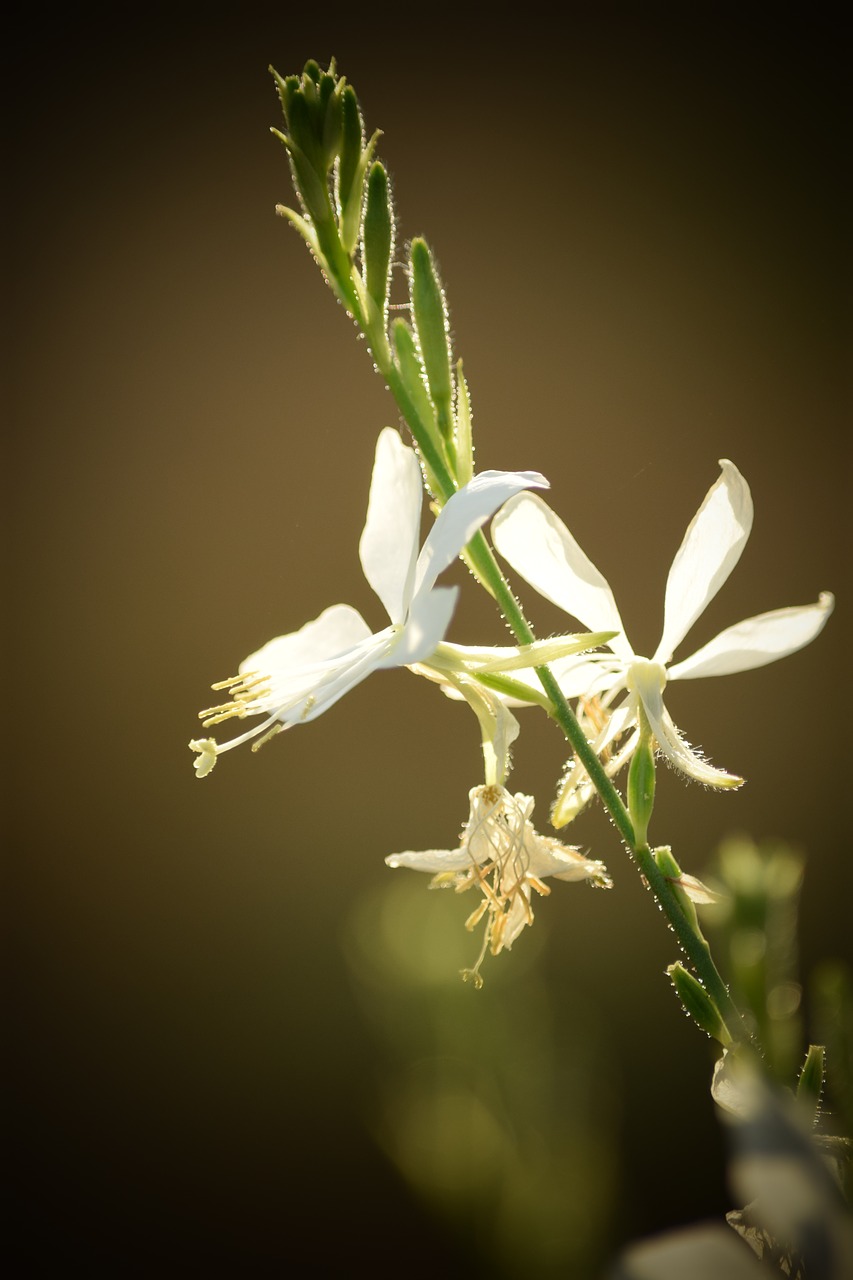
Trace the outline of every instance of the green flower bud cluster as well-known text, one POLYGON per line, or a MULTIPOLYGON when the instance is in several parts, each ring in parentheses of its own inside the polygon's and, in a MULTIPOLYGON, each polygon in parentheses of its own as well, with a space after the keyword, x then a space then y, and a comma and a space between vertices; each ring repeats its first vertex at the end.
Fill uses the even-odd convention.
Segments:
POLYGON ((358 321, 364 323, 362 300, 352 278, 352 263, 361 230, 367 175, 379 131, 365 144, 363 122, 356 94, 343 78, 337 76, 333 59, 326 73, 313 61, 308 61, 301 76, 282 77, 271 67, 285 119, 286 132, 272 129, 287 150, 295 188, 302 208, 302 214, 281 205, 278 209, 303 235, 340 300, 358 321))
POLYGON ((427 483, 439 506, 474 475, 470 396, 459 363, 454 367, 446 299, 433 256, 424 239, 414 238, 406 253, 409 321, 399 316, 389 325, 391 277, 396 245, 396 222, 388 175, 374 153, 380 130, 366 141, 363 119, 356 93, 335 70, 334 60, 324 73, 315 61, 308 61, 301 76, 274 76, 287 131, 272 130, 286 148, 301 211, 278 205, 278 212, 290 221, 307 242, 334 292, 365 334, 378 369, 385 377, 418 447, 427 483))

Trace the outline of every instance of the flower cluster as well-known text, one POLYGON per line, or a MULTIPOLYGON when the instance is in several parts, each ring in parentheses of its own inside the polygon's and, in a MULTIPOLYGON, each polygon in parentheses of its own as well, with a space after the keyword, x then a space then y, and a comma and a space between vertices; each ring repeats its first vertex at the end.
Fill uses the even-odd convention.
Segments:
MULTIPOLYGON (((812 604, 763 613, 728 628, 688 657, 674 660, 677 649, 738 562, 751 531, 753 508, 749 487, 728 459, 690 524, 668 574, 661 641, 650 658, 635 653, 608 584, 554 511, 534 491, 551 487, 539 472, 474 471, 471 399, 461 362, 454 358, 445 292, 428 244, 419 237, 399 247, 389 176, 374 154, 378 133, 367 136, 356 94, 331 64, 325 72, 312 60, 301 76, 275 77, 286 126, 278 135, 287 152, 299 208, 278 208, 306 242, 335 294, 360 329, 417 447, 411 449, 391 427, 379 434, 359 557, 366 579, 386 610, 388 623, 375 632, 350 604, 334 604, 297 631, 272 639, 240 664, 237 675, 212 686, 224 699, 200 713, 206 731, 230 720, 253 722, 246 731, 220 743, 212 735, 191 741, 197 776, 206 777, 223 753, 247 741, 256 749, 283 730, 314 720, 375 671, 402 666, 437 683, 448 697, 466 701, 477 717, 482 741, 484 782, 470 790, 470 814, 457 849, 393 855, 388 864, 424 870, 461 892, 476 885, 483 896, 467 925, 486 919, 483 949, 471 975, 477 982, 483 956, 509 948, 533 916, 532 893, 547 893, 545 877, 611 884, 603 864, 534 830, 531 797, 506 791, 511 749, 520 729, 513 709, 533 703, 555 717, 573 748, 551 817, 558 829, 577 816, 599 788, 624 839, 636 856, 652 857, 646 837, 654 799, 655 753, 687 777, 714 788, 738 788, 743 779, 709 763, 677 729, 664 700, 669 683, 746 671, 793 653, 818 636, 834 605, 828 592, 812 604), (459 588, 436 585, 441 574, 460 556, 497 602, 519 643, 513 647, 475 648, 446 641, 459 588), (495 549, 524 580, 590 631, 536 641, 482 531, 489 520, 495 549), (424 485, 431 495, 435 522, 420 546, 424 485), (391 302, 401 254, 409 300, 391 302), (630 760, 625 805, 612 782, 630 760)), ((699 883, 673 863, 665 872, 653 860, 647 870, 671 919, 689 916, 699 883)), ((697 942, 693 963, 700 969, 705 953, 697 942)))

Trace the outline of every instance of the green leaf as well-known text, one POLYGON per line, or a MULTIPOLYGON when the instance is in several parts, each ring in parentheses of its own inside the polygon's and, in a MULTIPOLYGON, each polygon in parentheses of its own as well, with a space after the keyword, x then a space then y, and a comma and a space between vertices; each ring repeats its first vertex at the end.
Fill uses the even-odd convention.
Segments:
POLYGON ((445 440, 452 441, 453 380, 448 317, 444 295, 429 248, 423 238, 417 238, 412 242, 410 260, 410 288, 413 319, 431 398, 435 408, 438 427, 445 440))
POLYGON ((387 174, 381 162, 377 161, 371 166, 367 186, 367 194, 362 236, 363 257, 366 275, 366 288, 383 318, 383 328, 387 322, 387 307, 390 282, 390 271, 394 240, 394 220, 387 174))

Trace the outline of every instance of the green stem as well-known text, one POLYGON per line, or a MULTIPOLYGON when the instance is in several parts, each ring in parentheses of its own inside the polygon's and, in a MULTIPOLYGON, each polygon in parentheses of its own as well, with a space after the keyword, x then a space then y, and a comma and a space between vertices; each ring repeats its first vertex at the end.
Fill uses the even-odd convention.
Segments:
MULTIPOLYGON (((648 886, 656 898, 700 981, 716 1004, 733 1042, 749 1043, 751 1036, 712 958, 707 942, 685 915, 671 886, 656 864, 647 843, 638 842, 628 810, 588 740, 549 667, 536 667, 537 675, 551 705, 551 712, 576 756, 585 769, 648 886)), ((384 376, 437 487, 437 498, 447 502, 457 488, 445 458, 415 410, 394 364, 388 344, 369 324, 362 326, 371 345, 379 372, 384 376)), ((480 530, 466 547, 470 565, 491 595, 520 645, 534 644, 536 637, 497 562, 484 533, 480 530)), ((361 297, 364 288, 351 261, 348 279, 341 283, 347 294, 361 297)))
POLYGON ((644 878, 663 909, 683 950, 690 960, 700 981, 717 1006, 732 1040, 739 1043, 751 1043, 752 1037, 713 960, 708 943, 694 928, 682 911, 671 885, 659 868, 648 845, 642 845, 632 849, 633 855, 644 878))

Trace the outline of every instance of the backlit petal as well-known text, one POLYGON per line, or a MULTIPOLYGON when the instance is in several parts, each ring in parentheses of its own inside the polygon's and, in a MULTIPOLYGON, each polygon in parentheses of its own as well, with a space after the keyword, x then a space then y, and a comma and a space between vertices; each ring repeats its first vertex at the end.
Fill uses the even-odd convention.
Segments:
POLYGON ((431 656, 445 635, 451 619, 459 591, 458 587, 442 587, 416 596, 411 607, 408 620, 398 643, 393 652, 382 665, 389 666, 405 666, 424 661, 431 656))
POLYGON ((386 864, 393 869, 404 867, 434 874, 469 870, 474 865, 472 855, 464 845, 454 850, 429 850, 418 852, 409 851, 390 855, 385 858, 386 864))
POLYGON ((390 627, 374 636, 356 610, 346 605, 334 605, 295 633, 275 638, 245 660, 239 668, 242 674, 257 673, 264 681, 258 684, 257 699, 247 703, 247 714, 272 714, 286 724, 305 722, 318 716, 381 664, 397 637, 390 627))
MULTIPOLYGON (((541 594, 581 622, 592 631, 625 631, 609 584, 588 558, 560 518, 537 495, 523 494, 506 504, 493 520, 491 532, 494 543, 499 552, 520 575, 541 594)), ((623 633, 608 642, 612 651, 627 659, 634 655, 623 633)))
POLYGON ((528 873, 540 879, 549 876, 569 882, 593 880, 603 887, 612 887, 612 883, 602 862, 588 858, 577 848, 565 845, 551 837, 537 835, 535 841, 529 842, 532 846, 528 873))
POLYGON ((670 680, 722 675, 745 671, 765 665, 799 650, 815 638, 823 628, 834 606, 832 593, 822 593, 817 603, 806 606, 785 608, 755 616, 725 630, 690 657, 670 668, 668 674, 670 680))
POLYGON ((403 444, 398 431, 386 427, 380 434, 377 442, 366 521, 359 545, 359 553, 365 577, 384 605, 393 623, 403 623, 411 599, 420 535, 420 521, 423 489, 420 468, 414 451, 403 444))
POLYGON ((724 459, 719 461, 723 472, 709 491, 689 526, 669 572, 666 590, 663 635, 652 661, 666 664, 681 641, 726 580, 739 559, 750 533, 753 516, 753 505, 748 485, 733 463, 724 459))
POLYGON ((357 610, 345 604, 337 604, 326 609, 315 619, 307 623, 298 631, 274 638, 244 660, 238 668, 241 674, 257 671, 270 674, 273 679, 286 676, 290 670, 332 658, 352 648, 372 636, 370 629, 357 610))
POLYGON ((448 500, 436 520, 428 536, 418 559, 415 577, 415 595, 429 590, 441 572, 453 562, 483 523, 488 519, 510 498, 524 489, 549 487, 548 481, 538 472, 518 472, 486 471, 476 476, 448 500))

